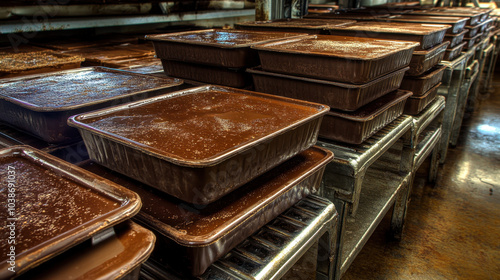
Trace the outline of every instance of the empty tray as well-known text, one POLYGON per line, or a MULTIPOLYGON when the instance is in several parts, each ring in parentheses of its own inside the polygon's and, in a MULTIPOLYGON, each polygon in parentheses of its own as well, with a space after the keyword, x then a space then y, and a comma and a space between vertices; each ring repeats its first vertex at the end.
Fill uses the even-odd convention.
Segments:
POLYGON ((153 249, 155 241, 155 235, 150 231, 129 220, 122 223, 114 227, 115 234, 96 244, 92 244, 91 239, 85 242, 72 248, 65 252, 20 276, 15 279, 22 280, 34 279, 43 280, 69 280, 105 279, 139 280, 141 266, 149 257, 153 249))
POLYGON ((235 26, 239 29, 249 30, 266 31, 296 32, 311 34, 328 34, 327 30, 329 27, 345 25, 346 24, 354 23, 354 20, 345 20, 323 19, 277 19, 279 20, 265 21, 257 21, 238 23, 235 26))
POLYGON ((198 64, 175 61, 165 60, 163 58, 162 63, 165 74, 169 76, 192 80, 203 83, 220 85, 238 88, 244 88, 252 84, 252 79, 250 75, 245 72, 245 68, 241 69, 236 69, 202 65, 198 64))
POLYGON ((413 94, 413 96, 421 96, 437 84, 441 82, 446 66, 438 65, 425 73, 419 76, 405 76, 401 83, 400 89, 405 90, 411 91, 413 94))
POLYGON ((311 35, 311 36, 258 45, 251 47, 258 50, 263 70, 267 71, 350 83, 361 84, 366 83, 402 68, 409 64, 413 50, 419 44, 412 42, 381 40, 369 38, 360 38, 324 35, 311 35))
POLYGON ((443 60, 447 61, 451 61, 460 56, 461 53, 463 48, 467 43, 468 42, 462 42, 456 46, 450 49, 451 48, 449 48, 445 50, 445 54, 443 58, 443 60))
POLYGON ((413 76, 417 76, 422 74, 437 64, 443 59, 446 49, 450 42, 445 42, 429 50, 416 51, 414 52, 410 62, 410 69, 406 73, 406 75, 413 76))
POLYGON ((67 118, 75 114, 86 112, 110 106, 138 100, 164 93, 170 88, 183 84, 183 80, 162 78, 138 74, 130 72, 100 67, 92 67, 7 79, 0 81, 0 120, 6 123, 26 131, 50 143, 57 143, 74 141, 80 138, 77 130, 67 125, 67 118))
POLYGON ((90 158, 108 167, 190 203, 207 204, 214 201, 298 153, 312 146, 317 141, 317 133, 323 116, 329 108, 323 105, 237 89, 215 86, 202 86, 165 95, 73 117, 68 120, 69 124, 79 129, 89 152, 90 158))
POLYGON ((173 60, 216 66, 234 68, 239 68, 255 66, 259 64, 259 60, 257 52, 249 47, 255 44, 279 40, 286 38, 290 38, 303 36, 306 34, 295 33, 273 32, 234 30, 224 30, 208 29, 210 30, 192 31, 155 35, 147 35, 145 39, 153 41, 157 57, 162 59, 173 60))
POLYGON ((144 206, 136 218, 137 221, 154 231, 158 239, 156 248, 152 255, 152 259, 188 274, 201 275, 210 265, 267 223, 272 220, 301 199, 318 190, 325 167, 332 160, 333 155, 330 151, 317 147, 312 147, 257 178, 221 199, 205 206, 187 204, 183 202, 94 164, 85 164, 84 168, 104 177, 117 182, 138 193, 144 202, 144 206))
POLYGON ((318 103, 325 104, 332 108, 348 111, 353 111, 383 95, 399 88, 405 72, 410 68, 406 67, 365 84, 359 85, 349 84, 294 76, 263 71, 259 68, 248 69, 247 71, 253 75, 254 85, 256 91, 279 95, 318 103))
POLYGON ((443 40, 443 42, 450 42, 448 48, 453 48, 461 43, 462 43, 463 40, 465 36, 468 32, 468 30, 465 30, 457 34, 446 34, 443 40))
POLYGON ((447 31, 447 33, 452 34, 456 34, 461 32, 464 30, 466 23, 468 19, 467 17, 451 17, 429 16, 423 16, 405 15, 400 16, 393 16, 383 20, 397 22, 415 23, 426 24, 443 24, 452 26, 447 31))
POLYGON ((406 101, 404 109, 404 114, 415 115, 419 114, 422 110, 426 108, 428 104, 429 104, 434 100, 437 95, 438 89, 441 84, 442 83, 439 83, 429 90, 423 95, 414 97, 415 96, 410 96, 406 101))
POLYGON ((400 40, 407 41, 412 41, 420 43, 420 46, 414 50, 425 50, 441 43, 446 32, 451 26, 447 25, 427 24, 406 23, 400 22, 357 22, 357 23, 341 26, 337 26, 329 28, 331 35, 361 37, 366 37, 380 39, 400 40))
POLYGON ((409 91, 397 90, 381 97, 360 108, 354 112, 346 112, 331 110, 324 118, 320 130, 320 136, 327 139, 352 144, 360 144, 386 125, 391 122, 402 114, 407 98, 413 94, 409 91))
POLYGON ((39 51, 35 52, 13 53, 0 53, 0 78, 8 78, 57 71, 74 68, 78 68, 84 59, 79 56, 62 54, 51 51, 39 51))
POLYGON ((0 150, 0 168, 3 177, 6 182, 0 197, 5 203, 5 207, 2 221, 9 222, 3 225, 4 233, 15 232, 9 236, 14 236, 15 243, 1 242, 0 249, 2 258, 0 262, 0 278, 5 279, 17 276, 80 243, 129 218, 137 213, 141 206, 140 198, 133 192, 118 185, 79 168, 48 154, 26 146, 16 146, 0 150), (10 263, 12 251, 15 260, 10 263), (14 272, 8 268, 13 268, 14 272), (14 200, 11 195, 15 196, 14 200))

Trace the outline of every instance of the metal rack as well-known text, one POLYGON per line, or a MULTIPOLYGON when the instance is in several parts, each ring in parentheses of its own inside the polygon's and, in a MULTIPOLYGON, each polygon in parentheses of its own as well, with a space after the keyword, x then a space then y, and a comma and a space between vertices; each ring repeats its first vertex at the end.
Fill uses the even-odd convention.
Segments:
MULTIPOLYGON (((310 196, 300 201, 291 208, 262 228, 256 233, 247 239, 207 269, 205 273, 196 279, 278 279, 285 275, 293 266, 308 250, 312 250, 317 259, 316 279, 332 279, 328 276, 332 273, 337 236, 338 215, 332 202, 314 195, 310 196)), ((177 275, 171 270, 149 259, 143 266, 141 273, 142 279, 186 279, 177 275)))
POLYGON ((323 141, 318 141, 318 145, 334 152, 335 156, 333 162, 327 165, 320 190, 322 196, 334 202, 340 216, 339 223, 339 237, 334 279, 340 279, 369 238, 381 220, 393 205, 392 226, 393 232, 401 233, 404 222, 406 205, 408 200, 409 185, 411 178, 411 170, 401 170, 404 165, 403 160, 410 157, 408 150, 400 150, 397 156, 384 156, 397 141, 410 132, 412 124, 412 116, 401 116, 360 145, 348 145, 323 141))

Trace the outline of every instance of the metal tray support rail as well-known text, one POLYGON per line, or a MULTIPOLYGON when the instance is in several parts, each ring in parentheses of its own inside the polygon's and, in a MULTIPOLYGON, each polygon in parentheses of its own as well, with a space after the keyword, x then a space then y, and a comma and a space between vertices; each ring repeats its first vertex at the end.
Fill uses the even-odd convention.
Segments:
POLYGON ((355 218, 349 215, 349 203, 339 198, 333 198, 333 201, 339 214, 339 230, 338 234, 339 238, 338 246, 339 254, 336 265, 336 272, 333 279, 340 279, 347 270, 370 237, 378 225, 389 210, 394 205, 391 221, 391 233, 394 238, 400 238, 403 230, 409 193, 409 185, 411 177, 411 172, 400 172, 400 154, 396 154, 402 150, 398 150, 394 153, 391 149, 384 152, 384 155, 375 162, 365 175, 366 179, 361 192, 358 213, 355 218))
MULTIPOLYGON (((209 267, 205 273, 196 279, 278 279, 286 273, 307 250, 315 249, 312 245, 318 243, 316 279, 332 279, 334 264, 336 263, 338 222, 339 216, 332 202, 315 195, 310 195, 297 203, 274 220, 269 223, 228 253, 218 261, 209 267)), ((141 275, 142 279, 161 279, 178 280, 183 279, 172 270, 150 259, 142 266, 141 275)))
POLYGON ((361 191, 366 172, 373 163, 399 139, 405 134, 410 132, 412 121, 412 117, 408 116, 401 116, 368 139, 363 144, 357 145, 349 145, 320 139, 317 143, 317 145, 332 151, 336 154, 333 161, 327 165, 325 171, 320 189, 320 195, 331 200, 338 199, 345 201, 348 205, 349 214, 354 217, 359 205, 361 191))
POLYGON ((442 165, 445 161, 451 133, 455 116, 461 86, 463 82, 466 65, 469 55, 466 53, 457 58, 453 61, 440 61, 446 67, 441 86, 438 90, 438 95, 443 95, 446 99, 446 105, 444 110, 444 114, 442 128, 442 134, 438 150, 438 159, 442 165))
POLYGON ((482 64, 483 58, 479 58, 479 60, 474 60, 472 64, 466 67, 463 82, 460 89, 455 117, 450 137, 450 143, 453 147, 457 145, 459 135, 461 126, 466 108, 468 100, 475 99, 479 88, 479 83, 481 71, 480 65, 482 64))
MULTIPOLYGON (((479 64, 478 67, 478 76, 476 80, 472 80, 472 84, 469 92, 469 96, 467 102, 467 111, 473 111, 476 102, 477 96, 480 91, 487 91, 493 68, 492 67, 492 59, 494 55, 495 50, 495 46, 494 42, 489 44, 483 44, 484 49, 479 50, 476 54, 476 58, 479 64), (487 64, 488 65, 486 74, 484 77, 484 70, 487 64)), ((471 67, 471 75, 475 74, 471 67)), ((454 145, 456 145, 456 140, 454 141, 454 145)), ((466 74, 466 78, 468 78, 467 73, 466 74)), ((486 40, 483 41, 486 43, 486 40)))
POLYGON ((89 159, 89 156, 86 147, 83 141, 79 141, 71 144, 59 144, 57 145, 51 144, 13 128, 0 122, 0 148, 3 148, 18 145, 26 145, 31 146, 40 150, 46 152, 63 160, 74 164, 89 159))
MULTIPOLYGON (((496 63, 496 56, 498 49, 497 42, 498 44, 498 39, 496 35, 493 35, 490 40, 490 44, 492 45, 492 49, 490 54, 484 54, 488 56, 485 59, 485 66, 487 70, 483 86, 480 90, 481 92, 486 91, 490 86, 492 79, 493 70, 494 70, 496 63)), ((468 102, 468 108, 467 106, 468 111, 473 111, 475 103, 475 99, 473 103, 468 102)))

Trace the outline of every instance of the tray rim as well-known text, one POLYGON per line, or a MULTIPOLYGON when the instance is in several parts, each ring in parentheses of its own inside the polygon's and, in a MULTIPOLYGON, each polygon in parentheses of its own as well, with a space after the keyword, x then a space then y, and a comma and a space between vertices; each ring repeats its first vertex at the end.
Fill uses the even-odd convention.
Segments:
POLYGON ((390 22, 390 24, 402 25, 403 26, 408 26, 408 30, 401 31, 393 30, 366 30, 362 28, 367 25, 369 26, 374 25, 384 26, 389 22, 357 22, 353 24, 348 26, 336 26, 328 28, 328 30, 335 31, 344 31, 359 32, 379 34, 381 33, 388 34, 398 34, 405 35, 422 36, 426 36, 434 34, 445 31, 453 27, 451 25, 441 24, 419 24, 422 25, 436 27, 436 30, 422 31, 415 31, 411 30, 411 26, 419 25, 417 24, 408 23, 400 22, 390 22), (354 28, 359 26, 359 29, 354 28), (441 29, 437 29, 438 26, 441 29))
MULTIPOLYGON (((19 145, 0 149, 0 157, 16 156, 20 156, 58 174, 62 177, 71 180, 92 190, 102 195, 122 203, 121 205, 94 220, 98 219, 101 221, 89 221, 63 233, 53 237, 27 250, 16 255, 16 264, 22 264, 23 266, 16 269, 15 275, 19 275, 57 255, 90 238, 97 233, 105 229, 110 228, 120 223, 129 219, 140 211, 142 204, 140 197, 134 192, 127 189, 111 181, 96 175, 75 165, 66 162, 54 156, 26 145, 19 145)), ((0 265, 4 267, 7 262, 2 262, 0 265)))
POLYGON ((443 21, 443 23, 438 23, 441 24, 450 24, 454 25, 459 24, 465 22, 470 18, 466 17, 458 17, 432 16, 427 16, 429 17, 417 15, 411 16, 407 16, 401 19, 402 15, 395 15, 390 17, 386 20, 401 22, 400 20, 408 20, 415 23, 420 22, 430 23, 432 22, 432 18, 435 18, 443 21), (415 20, 410 20, 415 16, 415 20), (427 22, 426 19, 430 19, 427 22))
POLYGON ((418 76, 405 76, 404 79, 418 80, 422 80, 432 78, 432 76, 436 75, 441 72, 445 70, 447 68, 446 66, 441 64, 438 64, 436 65, 428 71, 418 76))
POLYGON ((302 55, 332 58, 336 58, 353 60, 360 61, 372 61, 379 60, 394 54, 414 48, 415 48, 421 44, 417 42, 402 41, 400 40, 394 40, 365 38, 353 37, 349 36, 327 35, 311 35, 302 37, 262 44, 255 45, 250 47, 259 51, 266 51, 276 53, 285 53, 298 55, 302 55), (317 39, 320 37, 326 39, 335 39, 335 37, 352 38, 363 41, 380 41, 393 42, 405 45, 405 47, 402 47, 397 50, 393 50, 385 53, 375 58, 362 58, 353 54, 343 55, 330 54, 328 53, 309 52, 297 50, 285 50, 273 47, 275 45, 296 42, 296 41, 305 40, 317 39))
POLYGON ((175 43, 189 45, 197 45, 210 47, 214 47, 224 49, 238 49, 247 48, 252 46, 256 44, 266 43, 289 38, 295 38, 309 35, 306 33, 280 32, 278 31, 259 31, 249 30, 229 29, 231 30, 211 28, 213 29, 208 29, 192 31, 187 31, 172 33, 145 35, 144 39, 155 42, 166 43, 175 43), (228 45, 215 43, 194 41, 181 41, 173 39, 162 39, 158 37, 169 35, 167 36, 175 36, 189 34, 194 34, 210 32, 214 32, 217 31, 239 33, 263 33, 286 34, 293 34, 292 36, 272 39, 264 40, 257 42, 246 43, 242 44, 228 45))
POLYGON ((202 168, 216 165, 238 154, 267 141, 277 136, 315 119, 321 117, 328 112, 329 107, 326 105, 300 100, 268 94, 216 85, 204 85, 161 95, 147 99, 98 110, 91 112, 75 115, 68 118, 68 125, 98 136, 135 149, 147 155, 155 157, 177 165, 193 168, 202 168), (244 142, 237 146, 217 154, 201 159, 197 160, 182 158, 153 147, 134 141, 122 136, 95 128, 80 121, 85 119, 102 116, 111 113, 132 108, 151 103, 159 102, 180 96, 197 93, 212 90, 217 90, 227 92, 235 92, 239 94, 245 94, 267 99, 272 99, 316 109, 316 113, 279 129, 260 138, 244 142))
POLYGON ((465 34, 469 32, 469 30, 464 28, 465 29, 460 32, 455 34, 445 34, 444 38, 448 38, 447 37, 452 39, 460 36, 465 36, 465 34))
POLYGON ((270 76, 289 79, 326 85, 340 87, 348 89, 362 89, 370 86, 390 76, 396 75, 401 72, 405 72, 410 69, 409 65, 391 72, 386 74, 367 83, 363 84, 354 84, 338 82, 305 77, 302 77, 285 74, 278 73, 266 71, 261 68, 261 66, 255 66, 257 67, 247 68, 246 72, 253 74, 257 74, 261 75, 270 76))
POLYGON ((438 53, 443 52, 444 52, 450 43, 450 41, 445 41, 438 45, 431 48, 432 49, 415 51, 413 52, 413 56, 425 56, 427 59, 427 56, 431 56, 438 53))
MULTIPOLYGON (((333 152, 317 146, 313 146, 308 149, 315 149, 320 151, 325 155, 321 160, 316 162, 298 176, 289 181, 286 185, 276 189, 272 196, 266 198, 251 206, 251 208, 240 215, 231 217, 230 221, 225 223, 217 229, 213 231, 215 234, 196 235, 184 234, 178 234, 178 236, 183 236, 184 240, 177 237, 174 233, 180 233, 182 232, 167 224, 160 221, 154 217, 144 212, 139 212, 135 219, 144 224, 154 227, 154 230, 159 232, 164 236, 169 238, 181 246, 198 247, 202 247, 209 246, 216 242, 225 236, 238 229, 238 227, 261 209, 272 203, 277 198, 291 190, 302 181, 325 167, 334 157, 333 152)), ((265 173, 258 177, 265 175, 265 173)))
MULTIPOLYGON (((357 111, 352 112, 348 112, 337 110, 332 110, 326 114, 335 117, 340 117, 349 120, 359 122, 364 122, 369 121, 373 119, 382 113, 386 110, 398 103, 408 98, 414 94, 411 91, 398 89, 394 91, 402 94, 395 99, 390 102, 385 104, 375 110, 373 114, 370 115, 363 118, 358 117, 354 117, 351 115, 357 111)), ((379 98, 384 98, 387 94, 379 98)), ((371 101, 373 102, 377 100, 371 101)), ((362 109, 363 107, 359 108, 362 109)), ((369 104, 365 105, 366 106, 369 104)))
POLYGON ((420 96, 413 96, 413 95, 408 98, 411 99, 421 100, 425 98, 431 93, 435 90, 437 90, 440 85, 441 87, 442 82, 439 82, 439 83, 435 85, 422 95, 420 96))
POLYGON ((59 107, 41 106, 4 94, 0 90, 0 100, 4 100, 32 111, 49 113, 50 112, 57 112, 73 110, 110 101, 118 99, 125 98, 139 94, 151 92, 182 85, 185 82, 181 79, 169 77, 159 77, 145 74, 141 74, 125 70, 99 66, 94 66, 90 67, 85 67, 41 74, 36 74, 6 79, 0 79, 0 85, 27 80, 35 80, 38 78, 43 78, 53 76, 63 75, 67 73, 88 72, 94 71, 99 72, 106 72, 117 73, 130 76, 134 76, 147 77, 151 79, 167 81, 169 80, 173 82, 167 85, 124 94, 97 100, 91 100, 85 103, 73 105, 68 105, 59 107))

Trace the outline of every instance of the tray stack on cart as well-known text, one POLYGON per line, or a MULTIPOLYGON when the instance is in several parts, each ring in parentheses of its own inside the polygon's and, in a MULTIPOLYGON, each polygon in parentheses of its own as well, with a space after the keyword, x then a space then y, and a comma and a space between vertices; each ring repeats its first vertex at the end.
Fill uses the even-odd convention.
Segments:
POLYGON ((254 44, 302 36, 307 34, 261 31, 227 30, 208 29, 210 30, 192 31, 146 36, 146 39, 153 42, 157 57, 161 59, 165 74, 204 84, 214 84, 238 88, 245 88, 251 86, 251 77, 244 71, 248 68, 259 64, 259 59, 256 51, 250 48, 254 44))
POLYGON ((140 101, 75 116, 69 119, 70 125, 78 128, 82 135, 93 163, 86 163, 85 168, 121 184, 137 192, 143 200, 143 208, 135 220, 153 231, 158 240, 151 259, 185 276, 200 276, 213 263, 287 209, 319 188, 324 169, 333 157, 332 152, 313 146, 316 142, 322 118, 329 108, 324 105, 220 86, 207 85, 163 95, 140 101))
POLYGON ((331 110, 325 117, 320 132, 320 137, 347 143, 360 144, 369 137, 401 114, 406 100, 412 93, 397 90, 410 62, 412 53, 419 43, 338 36, 320 35, 312 35, 307 37, 279 41, 253 46, 259 51, 262 67, 247 70, 253 75, 255 89, 258 91, 321 103, 330 106, 331 110))
MULTIPOLYGON (((443 42, 447 30, 451 29, 451 25, 435 24, 407 23, 408 22, 378 22, 374 23, 368 22, 355 23, 355 24, 337 27, 330 30, 330 34, 339 35, 366 37, 383 39, 412 41, 420 44, 413 53, 409 66, 410 68, 405 74, 404 80, 410 80, 414 81, 416 77, 423 77, 435 72, 442 77, 442 68, 432 70, 442 59, 450 42, 443 42), (430 73, 425 72, 430 71, 430 73)), ((425 87, 426 92, 417 91, 408 99, 405 105, 405 114, 417 114, 433 101, 436 96, 439 85, 439 81, 430 87, 425 87)), ((404 83, 402 89, 409 90, 414 89, 406 87, 404 83)), ((437 79, 432 79, 433 82, 437 79)))
POLYGON ((135 193, 114 183, 38 150, 27 146, 14 146, 0 150, 0 164, 3 178, 9 182, 4 191, 0 192, 0 198, 9 203, 9 208, 2 216, 4 223, 0 229, 6 238, 0 247, 2 255, 0 263, 0 278, 5 279, 122 279, 138 279, 141 265, 150 256, 156 239, 152 232, 130 221, 130 218, 139 212, 141 205, 140 197, 135 193))

